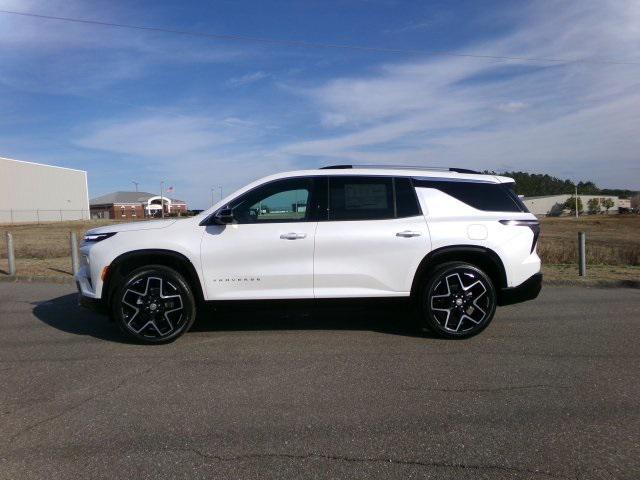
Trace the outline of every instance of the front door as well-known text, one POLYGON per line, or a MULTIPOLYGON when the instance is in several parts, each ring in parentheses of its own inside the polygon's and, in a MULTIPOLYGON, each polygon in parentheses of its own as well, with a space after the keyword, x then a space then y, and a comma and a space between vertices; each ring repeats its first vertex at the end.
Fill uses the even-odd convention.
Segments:
POLYGON ((234 222, 230 225, 207 225, 201 244, 201 256, 207 300, 259 299, 313 298, 313 267, 314 235, 317 224, 312 201, 314 194, 314 178, 295 177, 270 182, 257 187, 230 202, 229 207, 233 210, 234 222))

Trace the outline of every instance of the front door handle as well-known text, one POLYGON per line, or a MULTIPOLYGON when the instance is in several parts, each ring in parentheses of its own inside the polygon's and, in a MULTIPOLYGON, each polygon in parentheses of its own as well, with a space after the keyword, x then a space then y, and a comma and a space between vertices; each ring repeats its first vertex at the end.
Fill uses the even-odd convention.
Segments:
POLYGON ((306 238, 307 234, 305 233, 301 233, 289 232, 291 233, 282 234, 280 235, 280 239, 294 240, 298 239, 302 239, 306 238))
POLYGON ((397 231, 396 236, 401 237, 408 238, 412 237, 421 236, 421 232, 415 231, 406 230, 404 231, 398 232, 397 231))

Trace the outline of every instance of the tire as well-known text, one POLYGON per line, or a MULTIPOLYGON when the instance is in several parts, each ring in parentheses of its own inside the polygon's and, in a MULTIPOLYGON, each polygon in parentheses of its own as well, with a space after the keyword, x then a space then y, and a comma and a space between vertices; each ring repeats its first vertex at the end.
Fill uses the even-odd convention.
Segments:
POLYGON ((136 269, 122 279, 112 298, 111 313, 122 331, 130 338, 138 342, 150 344, 157 344, 171 342, 190 329, 196 317, 196 303, 191 288, 182 275, 169 267, 158 265, 151 265, 136 269))
POLYGON ((419 309, 421 326, 429 329, 440 337, 456 339, 468 338, 481 332, 489 325, 495 313, 496 305, 496 290, 491 280, 482 270, 475 266, 464 262, 447 262, 435 268, 428 276, 422 287, 419 296, 419 309))

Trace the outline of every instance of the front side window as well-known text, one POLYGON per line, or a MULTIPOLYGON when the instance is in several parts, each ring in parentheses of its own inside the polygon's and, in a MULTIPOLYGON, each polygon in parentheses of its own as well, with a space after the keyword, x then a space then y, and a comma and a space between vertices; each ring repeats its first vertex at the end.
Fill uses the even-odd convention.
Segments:
POLYGON ((395 214, 392 177, 371 177, 337 176, 329 178, 329 206, 328 217, 329 221, 352 220, 374 220, 394 218, 395 214))
POLYGON ((239 224, 301 222, 310 220, 310 200, 312 191, 313 179, 301 177, 275 181, 259 187, 243 195, 229 206, 233 211, 234 221, 239 224))

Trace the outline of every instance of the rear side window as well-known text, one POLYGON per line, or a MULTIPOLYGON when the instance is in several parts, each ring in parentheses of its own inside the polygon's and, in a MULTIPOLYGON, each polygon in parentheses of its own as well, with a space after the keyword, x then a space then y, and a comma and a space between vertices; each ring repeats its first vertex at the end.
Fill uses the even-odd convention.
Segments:
POLYGON ((329 221, 350 220, 371 220, 395 218, 393 191, 393 182, 391 177, 371 177, 337 176, 329 178, 329 208, 328 217, 329 221))
POLYGON ((527 210, 514 192, 509 188, 502 184, 491 183, 487 182, 463 181, 455 181, 427 179, 415 179, 414 181, 416 186, 437 189, 476 209, 486 211, 515 212, 522 212, 527 210))

